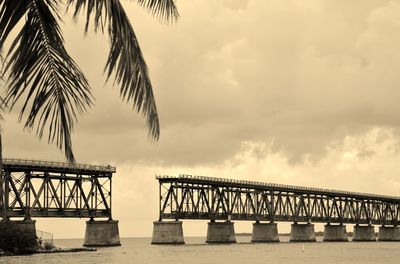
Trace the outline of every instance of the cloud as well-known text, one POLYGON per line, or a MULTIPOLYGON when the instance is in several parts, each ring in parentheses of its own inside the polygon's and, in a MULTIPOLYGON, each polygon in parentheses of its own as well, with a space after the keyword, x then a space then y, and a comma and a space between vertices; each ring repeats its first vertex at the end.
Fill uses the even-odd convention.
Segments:
MULTIPOLYGON (((400 109, 398 104, 400 56, 396 49, 400 43, 399 3, 392 1, 357 1, 350 4, 344 1, 304 1, 300 3, 293 1, 205 1, 178 2, 181 15, 180 21, 170 26, 163 25, 132 3, 124 3, 138 36, 151 72, 161 120, 161 140, 155 144, 149 143, 143 119, 132 111, 131 106, 120 102, 118 92, 101 74, 106 60, 108 43, 104 35, 91 33, 84 39, 82 19, 75 25, 67 17, 63 26, 68 48, 88 77, 96 98, 96 105, 89 114, 80 119, 74 133, 74 148, 79 162, 121 162, 183 166, 217 165, 234 156, 245 142, 259 142, 272 146, 267 154, 281 153, 293 164, 300 164, 309 160, 316 162, 328 154, 327 147, 334 142, 342 142, 349 136, 361 136, 372 129, 391 129, 396 135, 399 124, 400 109)), ((5 125, 5 154, 19 157, 63 159, 54 147, 36 143, 32 135, 22 135, 13 115, 5 125)), ((376 153, 366 152, 366 156, 376 153)))

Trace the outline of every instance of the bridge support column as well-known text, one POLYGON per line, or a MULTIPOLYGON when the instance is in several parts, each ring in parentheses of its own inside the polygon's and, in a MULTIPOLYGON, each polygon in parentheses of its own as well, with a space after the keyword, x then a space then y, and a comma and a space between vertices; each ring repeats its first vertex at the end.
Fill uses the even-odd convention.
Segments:
POLYGON ((378 240, 381 241, 400 241, 400 227, 394 226, 391 227, 387 226, 381 226, 380 228, 379 226, 378 240))
POLYGON ((279 238, 277 224, 275 223, 263 223, 255 222, 257 223, 253 223, 252 237, 251 242, 279 242, 279 238))
POLYGON ((328 224, 324 226, 324 234, 323 241, 330 242, 344 242, 348 241, 347 231, 346 230, 346 226, 344 225, 332 225, 328 224))
POLYGON ((185 244, 184 239, 183 232, 182 221, 154 221, 153 224, 153 231, 152 240, 151 244, 185 244))
POLYGON ((316 242, 316 238, 315 233, 314 224, 309 223, 305 224, 298 224, 296 223, 291 225, 290 243, 291 242, 316 242))
POLYGON ((34 220, 28 219, 24 219, 26 220, 16 221, 13 220, 12 223, 15 224, 17 230, 18 230, 22 233, 24 233, 34 237, 36 237, 36 227, 35 225, 36 221, 34 220))
POLYGON ((96 246, 121 246, 119 234, 118 222, 117 220, 97 221, 91 220, 86 222, 85 240, 83 246, 89 246, 87 247, 96 246))
POLYGON ((210 221, 212 222, 208 222, 207 236, 206 243, 236 243, 236 240, 234 228, 234 223, 229 221, 225 222, 214 222, 210 221))
POLYGON ((374 227, 370 225, 366 226, 356 225, 354 226, 353 237, 353 241, 376 241, 375 230, 374 232, 374 227))

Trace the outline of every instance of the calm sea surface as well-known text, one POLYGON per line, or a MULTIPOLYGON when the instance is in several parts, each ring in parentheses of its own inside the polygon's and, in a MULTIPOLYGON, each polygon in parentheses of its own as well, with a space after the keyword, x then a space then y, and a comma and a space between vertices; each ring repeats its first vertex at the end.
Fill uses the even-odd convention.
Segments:
MULTIPOLYGON (((9 257, 0 258, 0 263, 10 263, 37 264, 55 263, 59 264, 68 263, 98 263, 136 263, 140 264, 153 263, 171 264, 184 263, 220 264, 225 263, 234 264, 281 263, 305 263, 309 264, 318 263, 400 263, 400 242, 374 242, 314 243, 287 243, 288 237, 281 237, 281 243, 271 244, 255 244, 249 243, 250 237, 237 237, 238 243, 231 245, 204 245, 205 238, 195 237, 185 237, 186 245, 176 246, 156 246, 150 245, 150 238, 128 238, 122 239, 123 246, 110 248, 99 248, 97 252, 88 252, 53 254, 40 254, 31 256, 9 257)), ((55 244, 64 247, 80 247, 83 241, 79 239, 69 239, 67 240, 55 240, 55 244)))

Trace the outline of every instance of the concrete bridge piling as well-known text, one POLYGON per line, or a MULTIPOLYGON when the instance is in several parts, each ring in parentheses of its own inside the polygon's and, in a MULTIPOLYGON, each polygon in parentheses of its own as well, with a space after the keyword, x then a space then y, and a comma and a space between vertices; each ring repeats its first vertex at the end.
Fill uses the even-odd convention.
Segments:
POLYGON ((118 224, 118 220, 114 220, 98 221, 90 220, 86 222, 86 229, 85 233, 84 246, 92 247, 101 246, 119 246, 121 245, 120 241, 118 224))
POLYGON ((376 241, 374 226, 370 225, 363 226, 361 225, 356 225, 354 226, 353 237, 353 241, 361 241, 363 242, 376 241))
POLYGON ((290 242, 316 242, 316 238, 315 233, 314 224, 309 223, 303 224, 295 223, 291 225, 290 242))
POLYGON ((251 242, 279 242, 279 238, 277 224, 275 223, 265 223, 255 222, 257 223, 253 223, 252 237, 251 242))
POLYGON ((36 221, 31 219, 25 219, 23 220, 12 220, 12 222, 16 225, 17 229, 23 233, 27 234, 30 236, 36 237, 36 221))
MULTIPOLYGON (((102 246, 121 246, 119 234, 118 221, 114 220, 98 221, 91 220, 86 222, 86 228, 84 242, 83 246, 97 247, 102 246)), ((36 237, 36 220, 28 219, 22 220, 11 220, 12 223, 14 223, 18 231, 27 234, 31 236, 36 237)))
POLYGON ((153 224, 153 229, 152 244, 185 244, 184 239, 183 232, 182 221, 154 221, 153 224))
MULTIPOLYGON (((152 244, 185 244, 183 232, 183 221, 154 221, 153 229, 152 244)), ((234 222, 230 221, 219 222, 213 221, 208 222, 206 243, 213 244, 229 244, 236 243, 236 239, 234 227, 234 222)), ((253 224, 251 242, 256 243, 280 242, 277 223, 262 223, 258 221, 253 224)), ((88 223, 84 245, 99 246, 103 245, 98 241, 106 241, 107 245, 114 244, 108 239, 111 233, 103 232, 104 225, 106 221, 88 221, 88 223), (92 233, 97 233, 97 236, 92 233)), ((316 238, 314 224, 310 223, 295 223, 291 225, 290 242, 316 242, 316 238)), ((349 241, 345 224, 325 224, 324 231, 323 242, 345 242, 349 241)), ((374 226, 370 225, 355 225, 354 228, 352 241, 362 242, 363 241, 376 241, 374 226)), ((381 226, 379 229, 378 241, 400 241, 400 227, 396 226, 381 226)), ((29 230, 34 230, 35 221, 30 220, 18 221, 22 228, 29 230)))
POLYGON ((230 221, 222 222, 209 221, 208 224, 206 243, 222 243, 227 244, 232 243, 236 243, 236 240, 234 228, 234 223, 230 221))
POLYGON ((381 241, 400 241, 400 227, 396 226, 381 226, 380 228, 379 226, 378 240, 381 241))
POLYGON ((348 237, 346 229, 346 226, 341 224, 340 225, 336 225, 326 224, 324 227, 324 234, 323 241, 330 242, 344 242, 348 241, 348 237))

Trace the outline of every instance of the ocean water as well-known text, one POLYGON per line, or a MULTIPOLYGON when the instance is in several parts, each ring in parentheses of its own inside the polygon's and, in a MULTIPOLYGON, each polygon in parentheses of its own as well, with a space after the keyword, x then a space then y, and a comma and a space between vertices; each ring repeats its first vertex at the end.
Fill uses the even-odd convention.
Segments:
MULTIPOLYGON (((272 244, 256 244, 250 243, 250 236, 237 237, 238 243, 229 245, 206 245, 204 237, 185 237, 185 245, 170 246, 150 245, 150 238, 126 238, 121 240, 122 247, 100 248, 95 252, 40 254, 29 256, 6 257, 0 258, 0 263, 15 264, 42 264, 55 263, 59 264, 70 263, 78 264, 89 263, 94 263, 98 264, 105 263, 109 264, 113 263, 118 264, 124 263, 151 264, 155 263, 170 264, 186 263, 195 264, 219 264, 223 263, 236 264, 242 264, 249 263, 253 264, 278 263, 305 263, 309 264, 334 263, 399 263, 400 257, 400 242, 339 242, 329 243, 325 242, 307 243, 288 243, 288 237, 281 237, 281 242, 272 244)), ((78 239, 67 239, 65 240, 55 240, 55 244, 64 247, 80 247, 84 240, 78 239)))

